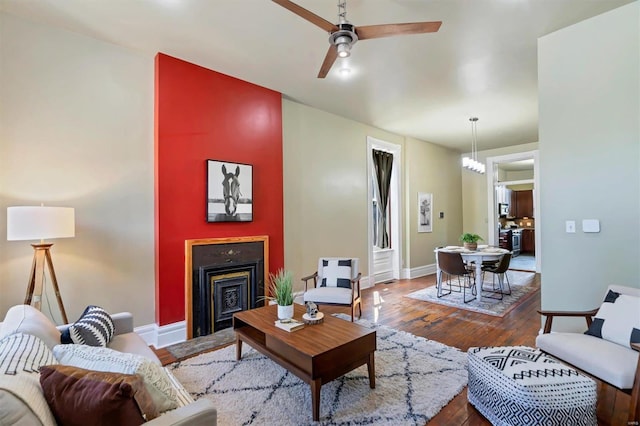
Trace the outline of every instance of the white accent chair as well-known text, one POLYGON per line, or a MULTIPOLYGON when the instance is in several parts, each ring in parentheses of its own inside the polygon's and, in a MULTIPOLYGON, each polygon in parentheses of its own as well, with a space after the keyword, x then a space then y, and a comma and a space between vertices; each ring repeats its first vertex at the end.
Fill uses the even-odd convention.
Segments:
POLYGON ((358 268, 359 258, 352 258, 323 257, 319 259, 317 272, 301 279, 305 282, 304 302, 310 301, 317 304, 340 305, 349 305, 351 308, 351 321, 354 321, 356 306, 359 311, 359 316, 362 316, 360 285, 361 274, 358 268), (313 287, 309 289, 309 281, 313 280, 313 287))
MULTIPOLYGON (((626 346, 607 339, 607 335, 600 338, 593 335, 574 332, 551 332, 553 317, 585 317, 588 329, 594 322, 593 317, 597 318, 603 314, 598 314, 600 308, 589 311, 574 312, 560 311, 537 311, 546 318, 543 333, 538 335, 536 339, 536 346, 545 352, 581 370, 586 373, 631 395, 628 419, 630 425, 640 420, 640 344, 635 343, 626 346)), ((607 294, 611 291, 624 295, 640 298, 640 288, 635 288, 613 285, 609 285, 607 294)), ((633 309, 633 313, 626 313, 622 315, 630 326, 637 325, 640 318, 640 309, 633 309)))

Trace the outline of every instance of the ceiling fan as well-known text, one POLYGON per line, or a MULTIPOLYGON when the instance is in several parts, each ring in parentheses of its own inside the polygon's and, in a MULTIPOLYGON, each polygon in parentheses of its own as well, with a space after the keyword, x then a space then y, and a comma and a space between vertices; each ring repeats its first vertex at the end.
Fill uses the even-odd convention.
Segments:
POLYGON ((359 40, 387 37, 397 35, 437 32, 441 25, 442 21, 409 23, 387 24, 355 27, 346 18, 346 0, 338 0, 339 24, 334 24, 289 0, 271 0, 276 3, 328 32, 330 45, 317 77, 325 78, 337 57, 349 57, 352 46, 359 40))

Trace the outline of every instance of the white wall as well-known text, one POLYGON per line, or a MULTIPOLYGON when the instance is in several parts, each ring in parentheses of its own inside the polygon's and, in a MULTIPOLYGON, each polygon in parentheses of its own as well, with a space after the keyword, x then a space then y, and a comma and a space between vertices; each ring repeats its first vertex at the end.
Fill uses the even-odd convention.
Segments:
POLYGON ((401 268, 420 268, 434 263, 433 248, 439 244, 455 242, 461 233, 461 190, 456 152, 422 141, 394 134, 285 99, 283 103, 284 173, 284 212, 285 267, 293 271, 297 278, 312 273, 317 269, 317 259, 321 256, 351 256, 360 258, 360 270, 365 277, 368 273, 367 262, 368 256, 367 207, 371 197, 367 192, 367 136, 402 146, 402 202, 404 211, 402 237, 402 251, 401 268), (430 192, 434 194, 434 233, 417 234, 417 192, 430 192), (445 220, 436 219, 438 211, 446 211, 445 220))
MULTIPOLYGON (((153 117, 153 58, 90 38, 28 21, 6 14, 0 15, 0 319, 11 305, 23 303, 33 252, 29 241, 6 241, 6 207, 16 205, 74 206, 76 215, 76 238, 53 240, 52 256, 68 318, 74 321, 88 304, 97 304, 112 312, 133 311, 136 325, 154 322, 153 117)), ((46 314, 50 305, 53 318, 60 322, 55 296, 49 294, 42 307, 46 314)))
MULTIPOLYGON (((589 309, 599 306, 608 283, 640 287, 640 140, 640 14, 638 1, 540 38, 539 43, 538 76, 539 80, 541 204, 544 214, 537 226, 542 226, 542 309, 589 309), (581 230, 581 219, 600 219, 601 232, 585 234, 581 230), (570 234, 564 232, 566 220, 577 220, 577 233, 570 234)), ((585 325, 566 322, 565 328, 585 325)))
MULTIPOLYGON (((371 199, 367 191, 367 136, 400 145, 404 145, 404 137, 390 133, 307 106, 283 99, 284 217, 285 267, 293 271, 296 278, 312 274, 317 268, 318 258, 324 256, 337 256, 358 257, 360 261, 359 268, 364 277, 368 275, 368 204, 371 199)), ((302 290, 303 284, 297 280, 297 290, 302 290)))
POLYGON ((406 150, 407 200, 407 210, 405 214, 408 224, 409 240, 408 249, 405 254, 408 261, 406 267, 426 272, 422 266, 435 264, 434 249, 439 246, 459 244, 459 238, 462 233, 462 205, 461 178, 459 156, 457 152, 432 144, 407 137, 406 150), (433 194, 432 217, 432 233, 418 233, 418 196, 419 192, 429 193, 433 194), (439 218, 439 212, 444 212, 444 218, 439 218))

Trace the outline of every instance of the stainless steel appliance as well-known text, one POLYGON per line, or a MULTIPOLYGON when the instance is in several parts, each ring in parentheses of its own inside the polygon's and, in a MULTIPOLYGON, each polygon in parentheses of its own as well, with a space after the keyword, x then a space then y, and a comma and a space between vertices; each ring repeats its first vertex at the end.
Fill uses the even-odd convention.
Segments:
POLYGON ((502 216, 508 216, 509 214, 509 204, 504 203, 500 203, 498 204, 499 210, 499 215, 502 216))
POLYGON ((521 250, 521 232, 523 232, 519 229, 513 229, 512 232, 512 252, 514 257, 519 255, 521 250))

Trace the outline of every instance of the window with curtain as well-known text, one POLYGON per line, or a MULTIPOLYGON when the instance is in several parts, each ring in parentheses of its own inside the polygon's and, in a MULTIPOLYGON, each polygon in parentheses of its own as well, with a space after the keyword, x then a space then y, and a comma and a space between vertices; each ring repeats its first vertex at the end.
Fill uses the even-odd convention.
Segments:
POLYGON ((374 187, 373 202, 374 246, 381 248, 391 248, 390 241, 390 187, 393 162, 393 154, 387 152, 374 149, 372 152, 374 169, 373 172, 374 187))

